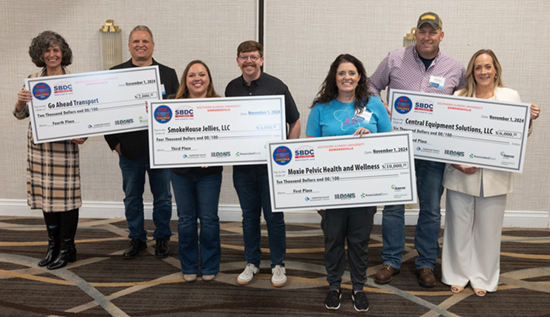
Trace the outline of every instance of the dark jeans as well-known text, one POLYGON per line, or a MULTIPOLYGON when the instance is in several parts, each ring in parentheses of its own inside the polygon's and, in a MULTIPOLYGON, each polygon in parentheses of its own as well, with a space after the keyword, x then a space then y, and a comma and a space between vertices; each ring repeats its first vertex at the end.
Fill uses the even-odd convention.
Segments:
POLYGON ((201 275, 214 275, 219 272, 221 252, 220 239, 220 229, 218 213, 218 206, 222 177, 222 172, 205 176, 190 172, 183 175, 171 174, 172 184, 177 205, 178 219, 178 231, 179 241, 178 248, 182 274, 197 274, 198 268, 199 246, 199 239, 197 231, 197 218, 200 222, 200 243, 201 275))
POLYGON ((119 155, 119 165, 122 171, 125 209, 125 215, 127 220, 130 233, 128 238, 135 239, 147 240, 147 233, 144 227, 144 212, 143 197, 145 182, 145 174, 148 173, 150 188, 153 195, 153 220, 156 227, 153 235, 154 239, 164 238, 169 240, 172 233, 169 224, 172 212, 172 197, 170 189, 170 171, 167 169, 150 169, 148 153, 143 151, 137 160, 131 160, 119 155))
POLYGON ((272 269, 275 265, 284 265, 284 261, 286 250, 286 231, 283 212, 271 212, 269 188, 267 174, 261 175, 248 174, 233 170, 233 181, 240 203, 243 215, 242 228, 243 226, 243 236, 245 248, 245 258, 247 263, 251 263, 259 267, 261 260, 261 252, 260 247, 261 231, 260 220, 262 207, 267 226, 271 265, 272 269))
MULTIPOLYGON (((440 230, 440 201, 443 190, 442 181, 444 172, 445 164, 437 162, 415 159, 415 164, 418 196, 420 208, 415 237, 415 247, 419 255, 416 261, 416 265, 417 269, 426 268, 434 269, 438 255, 440 250, 438 241, 440 230)), ((405 212, 404 205, 397 205, 393 206, 386 206, 383 211, 382 229, 383 239, 383 248, 381 253, 384 264, 390 265, 395 268, 400 268, 402 260, 402 255, 405 245, 405 223, 404 216, 405 212)))

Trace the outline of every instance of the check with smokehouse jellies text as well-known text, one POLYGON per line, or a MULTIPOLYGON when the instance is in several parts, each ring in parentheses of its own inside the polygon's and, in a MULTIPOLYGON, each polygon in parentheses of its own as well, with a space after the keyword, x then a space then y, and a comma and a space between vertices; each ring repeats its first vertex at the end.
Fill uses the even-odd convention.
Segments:
POLYGON ((271 96, 185 99, 164 100, 151 103, 149 107, 149 133, 150 163, 152 168, 166 168, 235 165, 267 164, 266 141, 284 140, 286 136, 286 127, 284 101, 284 95, 271 96))
POLYGON ((34 142, 39 143, 48 142, 101 135, 146 130, 148 125, 145 101, 158 100, 162 98, 163 89, 160 82, 158 66, 148 66, 106 71, 31 78, 25 80, 27 89, 32 93, 32 100, 28 103, 34 142))
POLYGON ((299 139, 276 142, 269 142, 268 147, 269 153, 268 168, 270 192, 273 211, 284 212, 300 210, 345 208, 416 203, 416 184, 414 180, 414 161, 411 149, 413 135, 409 132, 367 134, 362 137, 347 136, 299 139))
POLYGON ((501 101, 414 92, 401 90, 390 90, 389 104, 392 108, 392 124, 395 131, 413 131, 414 154, 415 158, 454 164, 475 165, 483 168, 522 173, 530 116, 530 105, 525 103, 514 103, 501 101))

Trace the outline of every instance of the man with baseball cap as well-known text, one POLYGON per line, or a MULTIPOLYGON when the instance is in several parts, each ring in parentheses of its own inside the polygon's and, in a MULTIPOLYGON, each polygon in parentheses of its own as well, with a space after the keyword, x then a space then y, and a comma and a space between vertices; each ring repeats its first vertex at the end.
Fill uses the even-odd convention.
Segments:
MULTIPOLYGON (((451 95, 465 84, 465 68, 460 62, 440 49, 439 45, 444 37, 441 18, 433 12, 426 12, 419 17, 415 34, 416 45, 402 48, 389 53, 380 64, 370 79, 370 89, 374 95, 380 97, 380 92, 387 88, 451 95)), ((415 159, 416 178, 420 209, 415 235, 415 247, 419 255, 415 262, 416 266, 419 286, 432 287, 437 283, 433 272, 439 252, 438 240, 440 231, 440 199, 443 192, 442 181, 445 165, 444 163, 415 159)), ((382 224, 383 246, 382 253, 383 265, 374 278, 377 284, 386 284, 392 281, 392 276, 399 273, 405 244, 405 237, 404 204, 394 206, 384 206, 382 224)))

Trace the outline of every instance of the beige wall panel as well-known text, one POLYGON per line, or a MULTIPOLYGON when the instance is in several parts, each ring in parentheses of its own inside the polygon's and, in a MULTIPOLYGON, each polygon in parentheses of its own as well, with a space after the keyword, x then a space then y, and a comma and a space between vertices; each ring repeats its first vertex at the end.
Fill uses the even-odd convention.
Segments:
POLYGON ((524 173, 515 177, 515 191, 508 199, 507 210, 548 211, 550 203, 550 174, 546 168, 550 162, 547 136, 550 131, 550 96, 548 92, 550 77, 550 45, 547 40, 550 35, 550 29, 547 18, 550 13, 550 2, 543 0, 501 0, 427 1, 349 1, 317 0, 295 1, 284 0, 280 1, 266 1, 265 44, 265 70, 283 80, 289 87, 299 107, 301 114, 303 137, 311 103, 327 73, 331 62, 341 53, 349 53, 359 58, 365 65, 368 74, 372 73, 389 51, 402 47, 403 36, 415 27, 419 15, 427 11, 435 11, 442 18, 445 35, 440 47, 467 65, 474 52, 482 48, 489 48, 495 51, 504 69, 503 80, 508 87, 518 90, 524 102, 532 101, 542 107, 542 114, 528 143, 524 173))
MULTIPOLYGON (((503 65, 505 85, 518 90, 524 101, 532 101, 541 106, 543 112, 529 141, 524 174, 515 176, 515 191, 508 199, 508 210, 548 211, 550 204, 550 179, 546 167, 550 162, 547 136, 550 120, 548 86, 549 81, 550 31, 546 18, 550 13, 550 2, 544 0, 432 1, 332 1, 326 0, 268 1, 265 10, 265 70, 283 80, 289 87, 299 107, 304 134, 310 104, 335 57, 341 53, 350 53, 361 59, 370 75, 389 51, 401 47, 404 34, 409 32, 422 12, 435 10, 443 19, 445 35, 441 47, 466 64, 473 53, 481 48, 493 48, 503 65)), ((179 77, 189 60, 202 59, 210 66, 217 92, 223 94, 227 82, 241 74, 235 63, 236 46, 242 41, 256 38, 257 1, 143 1, 60 1, 56 2, 23 0, 18 2, 3 1, 0 5, 0 16, 8 28, 3 34, 1 52, 5 60, 0 66, 0 98, 2 106, 0 132, 4 136, 0 142, 0 199, 24 199, 26 190, 25 180, 26 136, 28 121, 17 121, 11 114, 17 91, 21 89, 25 76, 38 70, 31 62, 27 52, 31 39, 43 30, 55 30, 65 37, 73 49, 74 57, 70 70, 74 73, 100 70, 99 29, 106 19, 112 18, 122 28, 124 61, 130 57, 125 47, 129 31, 137 24, 146 24, 153 30, 156 44, 155 59, 176 69, 179 77)), ((101 137, 90 138, 82 148, 81 157, 83 196, 84 201, 122 201, 121 178, 117 159, 101 137)), ((225 168, 221 204, 238 204, 231 182, 231 168, 225 168)), ((152 199, 147 189, 146 201, 152 199)))

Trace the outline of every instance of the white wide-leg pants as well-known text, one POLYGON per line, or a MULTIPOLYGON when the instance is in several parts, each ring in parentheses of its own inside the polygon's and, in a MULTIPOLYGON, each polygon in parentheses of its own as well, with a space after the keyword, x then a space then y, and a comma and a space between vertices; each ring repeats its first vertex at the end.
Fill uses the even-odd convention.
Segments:
POLYGON ((506 195, 502 195, 490 197, 476 197, 455 191, 447 189, 445 224, 442 258, 442 282, 449 285, 465 286, 470 282, 472 288, 482 289, 494 293, 497 289, 500 272, 500 249, 502 226, 506 201, 506 195))

